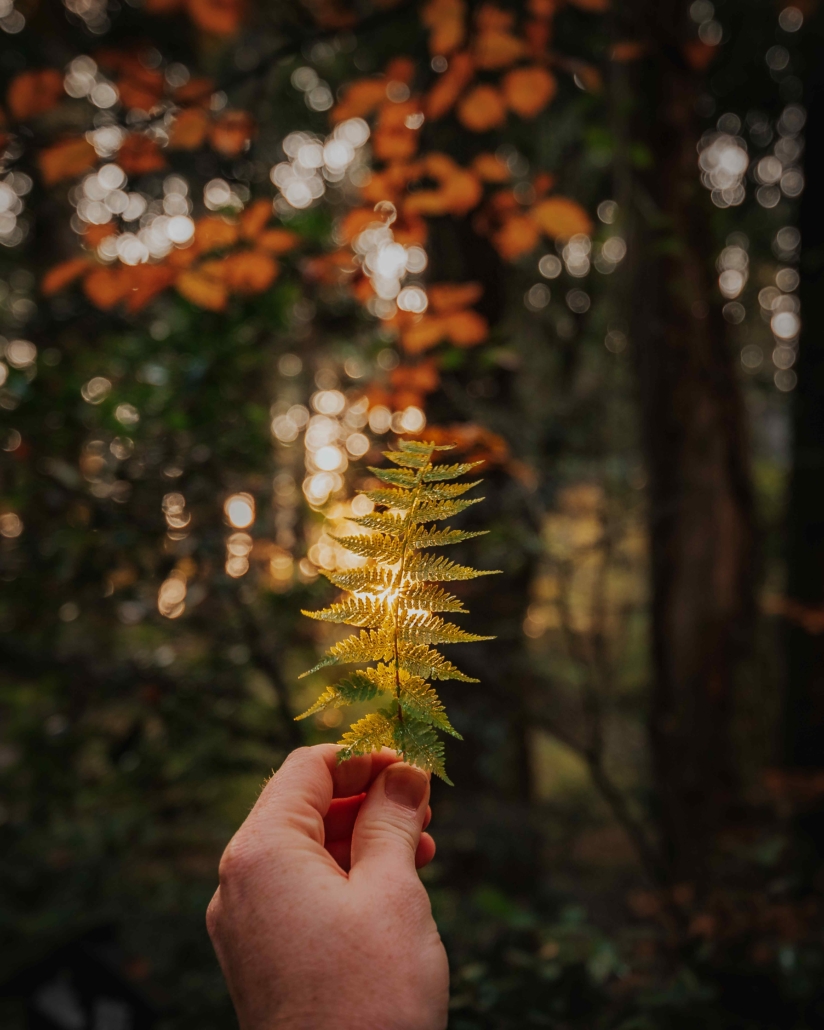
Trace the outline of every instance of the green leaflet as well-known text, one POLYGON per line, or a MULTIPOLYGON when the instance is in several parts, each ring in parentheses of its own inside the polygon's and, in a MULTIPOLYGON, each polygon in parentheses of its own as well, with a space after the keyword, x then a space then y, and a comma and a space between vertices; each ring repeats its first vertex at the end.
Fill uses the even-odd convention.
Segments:
POLYGON ((462 601, 437 584, 490 574, 427 552, 426 548, 457 544, 481 535, 485 532, 435 528, 431 523, 454 516, 481 499, 458 499, 479 483, 451 483, 481 463, 432 465, 433 452, 453 448, 419 441, 400 440, 397 449, 384 454, 397 467, 369 469, 384 486, 364 493, 377 509, 366 515, 350 517, 352 522, 371 532, 336 538, 341 545, 367 561, 361 568, 323 573, 333 584, 351 595, 319 611, 305 613, 316 620, 361 627, 360 631, 332 645, 322 660, 304 676, 334 664, 374 664, 349 674, 336 684, 328 686, 299 719, 330 708, 369 701, 381 695, 391 697, 391 704, 356 721, 340 740, 339 761, 387 747, 394 748, 407 761, 450 782, 444 769, 444 748, 437 731, 461 738, 450 722, 431 681, 450 679, 477 683, 445 658, 433 645, 474 642, 492 639, 470 633, 435 612, 465 613, 462 601))

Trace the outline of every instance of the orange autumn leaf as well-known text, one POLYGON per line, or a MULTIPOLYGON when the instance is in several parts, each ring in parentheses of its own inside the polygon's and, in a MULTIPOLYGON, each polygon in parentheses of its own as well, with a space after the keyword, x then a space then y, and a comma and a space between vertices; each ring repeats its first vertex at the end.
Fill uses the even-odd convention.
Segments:
POLYGON ((238 239, 238 227, 236 223, 228 222, 219 216, 206 216, 196 222, 193 245, 196 252, 200 254, 207 253, 213 250, 225 248, 234 245, 238 239))
POLYGON ((429 49, 431 54, 448 55, 460 47, 464 40, 466 29, 466 0, 430 0, 421 10, 421 20, 430 33, 429 40, 429 49))
POLYGON ((299 234, 293 231, 281 228, 272 228, 263 232, 255 241, 258 248, 273 254, 282 254, 291 251, 301 243, 301 238, 299 234))
POLYGON ((595 12, 602 12, 608 10, 610 6, 610 0, 570 0, 574 5, 584 10, 595 12))
POLYGON ((546 20, 552 18, 563 0, 530 0, 527 6, 530 13, 535 17, 539 19, 546 20))
POLYGON ((212 79, 200 76, 191 78, 185 83, 175 88, 173 96, 176 102, 180 104, 198 104, 208 108, 216 85, 212 79))
POLYGON ((398 56, 389 61, 386 67, 385 74, 387 81, 395 81, 410 85, 415 75, 416 65, 413 59, 407 56, 398 56))
POLYGON ((490 85, 479 85, 472 89, 459 103, 457 109, 458 120, 469 130, 475 132, 486 132, 503 125, 506 117, 506 109, 503 97, 499 91, 490 85))
POLYGON ((643 57, 648 52, 648 44, 636 41, 621 41, 612 45, 609 52, 609 58, 614 61, 620 63, 627 63, 635 61, 643 57))
POLYGON ((438 444, 452 444, 463 460, 483 460, 493 464, 504 465, 509 457, 509 447, 503 438, 489 430, 474 423, 465 422, 447 426, 427 425, 425 432, 426 439, 438 444))
POLYGON ((132 269, 119 264, 109 266, 97 267, 84 279, 83 290, 89 300, 97 307, 103 310, 108 310, 114 307, 125 298, 130 288, 130 277, 132 269))
POLYGON ((361 190, 362 197, 368 202, 377 203, 384 200, 390 200, 397 205, 408 183, 412 180, 419 177, 421 173, 421 166, 417 162, 413 165, 407 165, 400 163, 394 164, 379 172, 373 172, 370 178, 364 185, 361 190))
POLYGON ((555 185, 555 177, 546 172, 540 172, 533 178, 532 185, 537 197, 542 197, 555 185))
POLYGON ((342 237, 347 243, 351 243, 367 226, 377 221, 377 216, 373 208, 355 208, 349 212, 342 220, 340 224, 340 233, 342 237))
POLYGON ((533 207, 531 212, 532 216, 542 231, 552 238, 568 238, 579 233, 591 234, 593 230, 593 224, 587 212, 576 202, 570 199, 562 197, 549 197, 533 207))
POLYGON ((532 251, 539 242, 540 231, 534 219, 526 215, 514 215, 506 220, 501 227, 492 237, 493 244, 500 255, 506 260, 514 260, 523 255, 532 251))
POLYGON ((273 214, 272 202, 264 197, 255 201, 241 213, 238 224, 241 237, 245 239, 252 239, 258 236, 263 230, 273 214))
POLYGON ((506 164, 493 153, 486 152, 478 155, 473 159, 472 166, 473 171, 485 182, 498 184, 506 182, 511 178, 511 174, 506 164))
POLYGON ((278 276, 279 266, 269 253, 261 250, 236 251, 221 261, 223 267, 222 274, 230 291, 246 295, 258 294, 269 288, 278 276))
POLYGON ((117 228, 114 222, 108 222, 103 224, 89 224, 83 232, 83 240, 86 245, 95 249, 107 237, 116 233, 117 228))
POLYGON ((246 6, 244 0, 186 0, 186 8, 194 24, 204 32, 220 36, 231 36, 237 32, 242 22, 246 6))
POLYGON ((161 16, 171 14, 176 12, 184 6, 184 0, 144 0, 143 9, 148 14, 161 16))
POLYGON ((528 51, 532 58, 536 60, 546 59, 552 34, 552 22, 537 19, 528 21, 524 27, 524 34, 528 51))
POLYGON ((430 305, 433 311, 438 314, 445 314, 454 312, 475 304, 483 294, 483 286, 477 282, 455 283, 442 283, 430 284, 427 289, 430 305))
POLYGON ((549 104, 555 95, 557 88, 555 77, 547 70, 538 66, 514 69, 505 75, 502 81, 502 87, 504 98, 508 107, 524 119, 533 118, 549 104))
POLYGON ((130 67, 127 73, 116 82, 122 103, 127 107, 141 109, 148 112, 155 106, 162 97, 164 92, 164 76, 159 70, 147 69, 138 64, 134 67, 130 67))
POLYGON ((179 273, 176 269, 164 264, 142 264, 130 269, 129 284, 125 297, 125 307, 130 313, 135 313, 141 310, 156 296, 174 283, 179 273))
POLYGON ((339 104, 332 110, 331 117, 333 124, 354 117, 365 117, 371 115, 374 111, 386 98, 386 82, 384 77, 355 80, 347 87, 339 104))
POLYGON ((400 365, 390 372, 390 383, 395 390, 406 390, 421 394, 430 393, 437 389, 440 383, 440 375, 435 361, 430 359, 414 365, 400 365))
POLYGON ((483 193, 482 184, 475 173, 458 165, 447 155, 439 153, 428 154, 423 163, 425 174, 438 182, 438 188, 433 190, 422 190, 414 193, 407 197, 404 204, 405 215, 428 215, 435 216, 447 214, 464 215, 478 204, 483 193))
POLYGON ((718 53, 718 48, 709 45, 698 39, 688 41, 683 48, 684 56, 690 67, 697 71, 702 72, 706 70, 718 53))
POLYGON ((475 346, 485 341, 488 335, 488 324, 486 319, 475 311, 471 310, 465 310, 446 315, 446 334, 454 346, 465 348, 475 346))
POLYGON ((192 150, 200 148, 205 141, 210 125, 209 115, 204 110, 197 108, 189 108, 181 111, 175 119, 171 127, 169 143, 170 149, 181 150, 192 150))
POLYGON ((44 276, 41 283, 41 291, 44 296, 50 296, 65 288, 91 268, 87 257, 75 257, 52 267, 44 276))
POLYGON ((177 291, 186 299, 197 306, 207 310, 221 311, 226 308, 228 300, 228 291, 225 283, 218 278, 206 274, 198 270, 189 270, 180 274, 176 282, 177 291))
POLYGON ((505 31, 493 29, 479 33, 473 45, 473 54, 477 67, 486 70, 496 70, 508 67, 525 55, 525 45, 523 40, 505 31))
POLYGON ((479 32, 496 31, 506 31, 512 27, 514 20, 514 12, 504 10, 492 3, 483 3, 475 15, 475 23, 479 32))
POLYGON ((9 86, 7 96, 8 109, 14 119, 24 121, 46 113, 55 107, 64 96, 63 75, 56 69, 49 68, 22 72, 13 78, 9 86))
POLYGON ((462 52, 454 54, 450 61, 447 69, 435 83, 425 99, 424 108, 427 117, 433 120, 439 119, 451 110, 460 95, 474 76, 474 61, 469 53, 462 52))
POLYGON ((227 157, 236 156, 246 150, 255 132, 255 124, 251 115, 243 111, 229 111, 224 114, 212 125, 210 133, 210 141, 215 150, 227 157))
POLYGON ((410 216, 405 212, 403 217, 393 224, 394 236, 396 241, 404 246, 418 245, 425 246, 428 236, 428 226, 424 219, 410 216))
POLYGON ((401 346, 406 353, 414 355, 419 354, 431 349, 441 342, 446 337, 446 323, 444 317, 424 315, 420 321, 406 328, 401 335, 401 346))
POLYGON ((96 162, 97 156, 93 146, 84 137, 63 140, 40 152, 38 162, 42 178, 46 185, 50 186, 64 179, 73 178, 84 172, 96 162))
POLYGON ((155 141, 140 133, 131 133, 125 140, 118 153, 117 162, 128 175, 141 175, 160 170, 166 167, 166 160, 159 146, 155 141))

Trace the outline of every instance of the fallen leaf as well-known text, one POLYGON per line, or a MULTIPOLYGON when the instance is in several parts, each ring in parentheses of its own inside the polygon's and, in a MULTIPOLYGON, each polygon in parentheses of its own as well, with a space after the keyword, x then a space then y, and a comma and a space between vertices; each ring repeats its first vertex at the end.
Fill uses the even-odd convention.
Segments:
POLYGON ((527 215, 514 215, 506 220, 492 238, 493 244, 500 255, 506 260, 512 261, 523 255, 532 251, 539 242, 540 230, 534 219, 527 215))
POLYGON ((210 141, 215 150, 225 156, 230 157, 236 156, 246 150, 255 132, 255 124, 251 115, 244 111, 229 111, 222 115, 212 126, 210 132, 210 141))
POLYGON ((24 121, 46 113, 54 108, 64 98, 63 75, 56 69, 47 68, 39 70, 25 71, 20 73, 12 79, 7 92, 7 106, 14 120, 24 121))
POLYGON ((466 32, 466 5, 464 0, 430 0, 421 10, 421 20, 429 31, 429 49, 432 54, 447 55, 458 49, 462 45, 466 32))
POLYGON ((500 184, 509 181, 511 174, 506 164, 495 154, 486 152, 477 155, 472 161, 472 169, 484 182, 500 184))
POLYGON ((580 233, 590 235, 593 230, 593 224, 587 212, 576 202, 570 199, 562 197, 550 197, 540 202, 532 208, 532 216, 544 233, 552 238, 561 238, 565 239, 580 233))
POLYGON ((222 249, 234 245, 238 239, 238 225, 233 222, 229 222, 219 216, 207 216, 196 221, 193 245, 197 254, 204 254, 217 249, 222 249))
POLYGON ((436 120, 442 117, 450 111, 460 95, 472 79, 474 75, 474 62, 470 54, 466 52, 453 54, 446 71, 435 82, 424 101, 424 112, 429 119, 436 120))
POLYGON ((427 287, 427 293, 432 311, 438 314, 451 313, 475 304, 483 294, 483 286, 477 282, 455 283, 446 282, 431 284, 427 287))
POLYGON ((205 274, 198 270, 189 270, 180 274, 176 281, 176 287, 181 296, 197 306, 211 311, 221 311, 226 308, 228 300, 228 290, 224 282, 217 278, 205 274))
POLYGON ((497 89, 492 86, 484 84, 474 87, 459 103, 457 109, 457 117, 463 126, 473 132, 486 132, 503 125, 506 118, 506 109, 502 95, 497 89))
POLYGON ((75 257, 52 267, 44 276, 41 282, 41 291, 44 296, 50 296, 65 288, 90 269, 91 265, 87 257, 75 257))
POLYGON ((533 118, 549 104, 555 95, 557 88, 556 78, 548 71, 540 66, 513 69, 504 76, 501 84, 505 101, 508 107, 521 117, 525 119, 533 118))
POLYGON ((171 126, 169 142, 169 148, 175 150, 194 150, 200 148, 205 142, 210 125, 210 120, 208 114, 200 108, 188 108, 179 112, 171 126))
POLYGON ((125 140, 118 153, 117 162, 128 175, 141 175, 160 170, 166 167, 166 160, 159 146, 155 141, 140 133, 131 133, 125 140))
POLYGON ((85 278, 83 284, 83 290, 89 300, 97 307, 103 310, 108 310, 114 307, 125 298, 130 288, 130 274, 132 270, 118 263, 111 266, 105 266, 94 268, 85 278))
POLYGON ((239 29, 245 13, 246 3, 242 0, 186 0, 186 7, 194 24, 204 32, 220 36, 230 36, 235 34, 239 29))
POLYGON ((50 186, 64 179, 73 178, 84 172, 96 162, 97 156, 93 146, 83 137, 63 140, 40 152, 38 159, 39 168, 45 185, 50 186))
POLYGON ((238 224, 241 237, 248 240, 259 236, 273 215, 272 201, 268 199, 262 198, 255 201, 241 213, 238 224))

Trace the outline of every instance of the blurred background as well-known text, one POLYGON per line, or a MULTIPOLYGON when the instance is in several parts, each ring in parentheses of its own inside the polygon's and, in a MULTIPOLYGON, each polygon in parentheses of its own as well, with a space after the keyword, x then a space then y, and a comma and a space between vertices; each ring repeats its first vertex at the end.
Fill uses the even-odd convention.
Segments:
POLYGON ((452 787, 434 785, 436 860, 424 875, 452 962, 451 1028, 810 1028, 824 1024, 821 854, 824 849, 824 211, 824 14, 814 0, 342 0, 0 0, 0 351, 0 1026, 9 1030, 219 1030, 235 1019, 203 926, 222 848, 290 748, 340 737, 341 711, 295 723, 324 680, 297 681, 334 637, 299 613, 335 598, 320 572, 346 560, 334 539, 386 444, 402 433, 456 444, 462 460, 485 459, 485 501, 457 524, 491 530, 455 557, 505 575, 465 585, 469 628, 497 640, 462 648, 462 665, 481 685, 447 684, 442 695, 464 742, 447 745, 452 787))

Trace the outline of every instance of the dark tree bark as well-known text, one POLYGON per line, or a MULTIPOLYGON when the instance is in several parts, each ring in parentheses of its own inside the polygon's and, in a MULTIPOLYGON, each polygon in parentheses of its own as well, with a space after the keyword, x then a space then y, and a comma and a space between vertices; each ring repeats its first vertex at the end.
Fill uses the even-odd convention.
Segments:
MULTIPOLYGON (((824 20, 819 14, 807 28, 807 80, 804 93, 807 112, 805 171, 808 187, 803 196, 800 211, 802 248, 800 296, 803 322, 797 367, 798 383, 793 398, 793 462, 787 512, 787 592, 790 601, 812 609, 824 607, 824 196, 819 186, 824 170, 824 71, 814 52, 821 49, 824 20)), ((798 621, 787 621, 785 634, 786 674, 783 762, 788 768, 811 769, 824 767, 824 634, 810 634, 798 621)))
POLYGON ((699 881, 734 792, 731 722, 736 671, 747 641, 753 607, 753 513, 742 402, 716 290, 709 199, 699 180, 696 146, 701 132, 694 105, 702 90, 702 77, 683 60, 683 45, 689 39, 688 4, 679 0, 637 0, 631 5, 635 33, 648 38, 649 55, 631 74, 635 105, 630 124, 630 143, 643 145, 651 157, 648 168, 623 175, 629 250, 629 327, 636 360, 644 453, 647 467, 652 574, 653 677, 649 733, 663 857, 672 881, 699 881))

